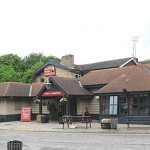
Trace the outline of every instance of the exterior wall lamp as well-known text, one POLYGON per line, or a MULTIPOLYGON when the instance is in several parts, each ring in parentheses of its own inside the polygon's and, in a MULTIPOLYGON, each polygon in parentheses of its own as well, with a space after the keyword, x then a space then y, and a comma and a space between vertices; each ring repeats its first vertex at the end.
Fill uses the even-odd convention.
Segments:
POLYGON ((37 104, 41 103, 41 100, 36 98, 36 99, 33 101, 37 104))
POLYGON ((45 82, 45 85, 46 89, 50 89, 50 88, 52 84, 52 83, 47 82, 46 84, 45 82))
POLYGON ((124 93, 127 93, 127 89, 125 87, 123 90, 124 93))

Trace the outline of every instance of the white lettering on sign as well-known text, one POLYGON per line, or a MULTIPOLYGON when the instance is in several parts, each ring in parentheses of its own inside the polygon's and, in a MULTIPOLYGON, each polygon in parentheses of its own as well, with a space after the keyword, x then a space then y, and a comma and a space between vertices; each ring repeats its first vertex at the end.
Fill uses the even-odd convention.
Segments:
POLYGON ((45 95, 54 94, 54 95, 57 94, 61 94, 61 92, 46 92, 44 93, 45 95))
POLYGON ((42 96, 64 96, 64 93, 61 91, 60 91, 55 90, 55 91, 44 92, 43 91, 42 96))

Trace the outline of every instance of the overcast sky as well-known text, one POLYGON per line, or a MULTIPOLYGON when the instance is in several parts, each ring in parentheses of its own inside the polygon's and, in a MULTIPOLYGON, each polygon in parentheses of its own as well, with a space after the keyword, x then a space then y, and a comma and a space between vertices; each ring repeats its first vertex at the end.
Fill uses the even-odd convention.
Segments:
POLYGON ((82 64, 98 62, 108 60, 131 57, 133 53, 133 44, 132 37, 139 37, 136 43, 136 57, 140 60, 150 59, 150 0, 0 0, 0 55, 12 53, 22 57, 26 56, 33 52, 42 53, 45 55, 52 55, 61 58, 61 56, 68 54, 73 54, 75 58, 75 64, 82 64))

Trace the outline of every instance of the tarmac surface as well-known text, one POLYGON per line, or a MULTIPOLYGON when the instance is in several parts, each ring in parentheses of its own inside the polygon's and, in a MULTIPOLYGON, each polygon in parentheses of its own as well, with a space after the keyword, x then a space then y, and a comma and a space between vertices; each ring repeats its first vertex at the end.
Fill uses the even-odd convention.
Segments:
POLYGON ((64 129, 63 130, 63 125, 58 123, 58 122, 40 123, 35 122, 37 121, 25 122, 17 121, 13 121, 11 122, 0 122, 0 130, 7 130, 20 131, 37 132, 58 132, 75 133, 108 133, 125 134, 150 134, 150 125, 144 125, 134 124, 130 124, 130 128, 127 128, 127 124, 117 124, 117 129, 103 129, 101 128, 101 124, 97 121, 92 121, 91 128, 88 123, 88 127, 86 130, 86 124, 84 123, 78 122, 74 122, 73 125, 68 128, 67 124, 64 125, 64 129))

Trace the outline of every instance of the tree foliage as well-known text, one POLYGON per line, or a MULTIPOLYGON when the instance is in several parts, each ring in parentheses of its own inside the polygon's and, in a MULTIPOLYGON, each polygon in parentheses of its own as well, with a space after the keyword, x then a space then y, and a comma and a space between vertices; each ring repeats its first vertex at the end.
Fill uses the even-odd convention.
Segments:
POLYGON ((25 63, 25 68, 28 69, 35 65, 37 62, 43 62, 44 63, 48 61, 49 60, 51 60, 59 62, 60 60, 60 59, 56 57, 51 55, 52 56, 45 56, 41 53, 32 53, 27 56, 23 58, 23 60, 25 63))
POLYGON ((22 58, 16 55, 12 54, 8 54, 0 56, 0 82, 17 82, 32 83, 33 81, 33 77, 31 76, 38 68, 49 60, 56 61, 56 62, 60 62, 60 59, 56 57, 51 55, 49 56, 45 56, 41 53, 32 53, 22 58))
POLYGON ((30 68, 24 73, 22 78, 21 81, 25 83, 32 83, 34 78, 33 79, 32 73, 34 73, 37 69, 38 68, 44 63, 41 61, 39 62, 38 62, 32 66, 30 67, 32 68, 30 68))
POLYGON ((19 73, 16 73, 12 66, 10 65, 6 66, 0 65, 0 82, 11 82, 9 81, 14 82, 20 82, 19 73))
POLYGON ((0 65, 7 66, 11 65, 14 70, 14 71, 19 72, 23 71, 25 66, 25 64, 23 60, 22 62, 22 58, 14 54, 8 54, 0 56, 0 65))

